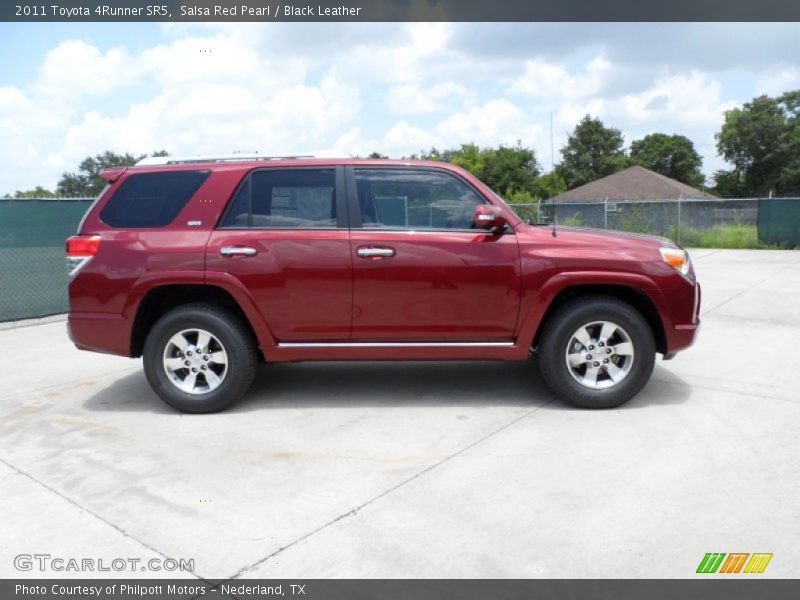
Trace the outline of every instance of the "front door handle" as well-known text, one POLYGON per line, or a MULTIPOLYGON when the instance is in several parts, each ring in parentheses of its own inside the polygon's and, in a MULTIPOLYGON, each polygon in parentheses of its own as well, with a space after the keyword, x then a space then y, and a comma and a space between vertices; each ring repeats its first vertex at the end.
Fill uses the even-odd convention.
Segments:
POLYGON ((357 249, 357 255, 362 258, 372 259, 375 260, 392 257, 396 254, 394 248, 380 247, 362 247, 357 249))
POLYGON ((220 255, 228 257, 243 256, 248 257, 257 255, 257 250, 255 248, 244 246, 229 246, 220 248, 220 255))

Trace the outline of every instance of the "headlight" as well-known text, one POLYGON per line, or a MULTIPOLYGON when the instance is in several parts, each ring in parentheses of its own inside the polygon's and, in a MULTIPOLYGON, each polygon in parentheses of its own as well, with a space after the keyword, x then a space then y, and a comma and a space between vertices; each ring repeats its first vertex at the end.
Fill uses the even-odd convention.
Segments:
POLYGON ((684 275, 688 274, 690 267, 690 261, 688 253, 684 250, 676 248, 662 247, 660 250, 662 258, 665 263, 679 271, 684 275))

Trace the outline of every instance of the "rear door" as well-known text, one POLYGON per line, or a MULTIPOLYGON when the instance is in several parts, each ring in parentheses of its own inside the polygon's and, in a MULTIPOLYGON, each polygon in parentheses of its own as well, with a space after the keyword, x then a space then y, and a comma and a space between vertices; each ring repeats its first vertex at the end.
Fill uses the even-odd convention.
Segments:
POLYGON ((351 250, 354 267, 353 314, 352 336, 353 341, 422 342, 450 341, 507 341, 512 340, 519 309, 521 282, 519 253, 515 234, 512 229, 498 235, 472 228, 475 206, 488 202, 469 183, 452 173, 441 169, 414 167, 347 167, 351 216, 351 250))
POLYGON ((206 270, 230 273, 243 284, 258 305, 275 338, 279 341, 307 342, 316 341, 343 341, 349 338, 352 307, 352 260, 350 254, 343 167, 285 168, 270 167, 252 171, 241 183, 218 227, 211 235, 207 248, 206 270))

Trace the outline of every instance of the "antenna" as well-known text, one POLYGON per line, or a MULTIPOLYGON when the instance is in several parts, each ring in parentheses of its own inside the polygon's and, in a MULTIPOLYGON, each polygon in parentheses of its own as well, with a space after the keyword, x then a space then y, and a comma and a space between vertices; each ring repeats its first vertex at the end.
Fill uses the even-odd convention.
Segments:
POLYGON ((553 116, 551 110, 550 115, 550 134, 551 156, 551 175, 554 170, 554 152, 553 129, 553 116))
POLYGON ((555 177, 554 168, 554 153, 553 130, 553 115, 551 110, 550 115, 550 134, 551 156, 551 197, 550 201, 551 205, 552 231, 552 236, 556 238, 556 224, 557 218, 554 200, 555 183, 554 182, 555 177))

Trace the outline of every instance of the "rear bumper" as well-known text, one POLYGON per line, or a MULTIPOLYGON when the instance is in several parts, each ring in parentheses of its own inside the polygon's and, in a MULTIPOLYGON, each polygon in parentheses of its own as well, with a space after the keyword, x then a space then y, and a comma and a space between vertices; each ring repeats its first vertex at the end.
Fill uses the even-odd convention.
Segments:
POLYGON ((130 323, 122 315, 106 313, 73 313, 69 314, 67 325, 68 334, 72 342, 79 349, 130 357, 130 323))

